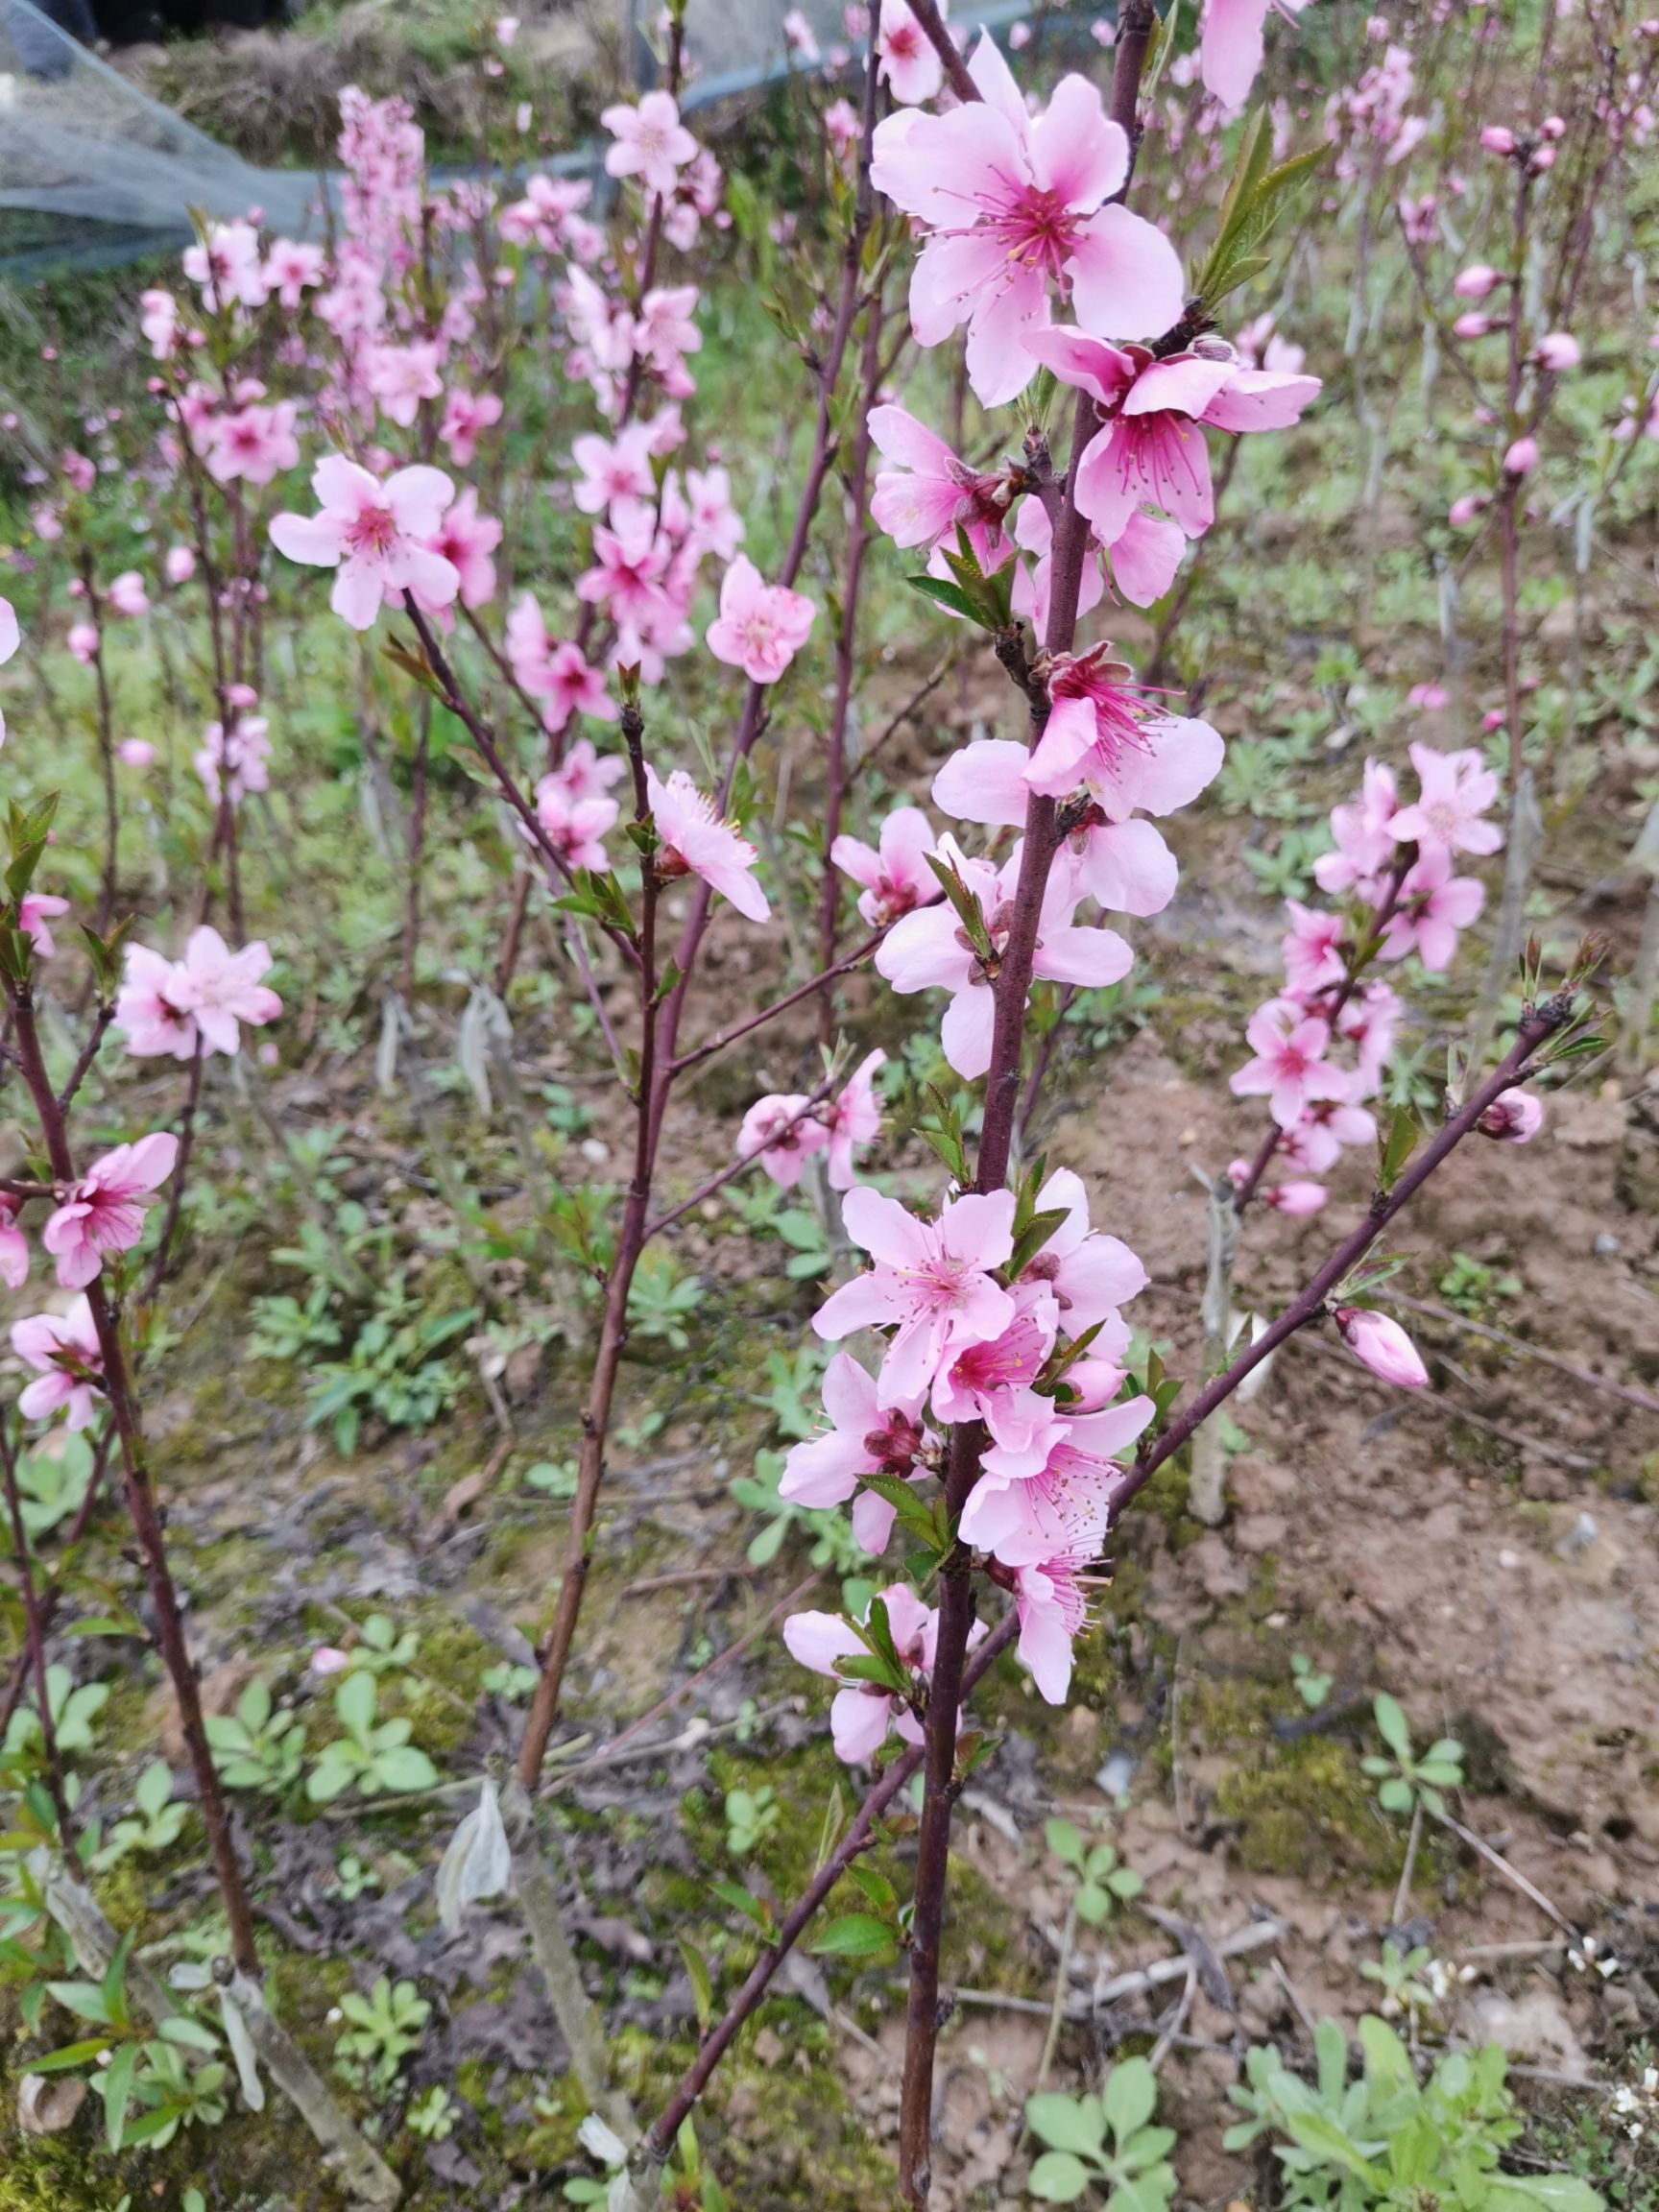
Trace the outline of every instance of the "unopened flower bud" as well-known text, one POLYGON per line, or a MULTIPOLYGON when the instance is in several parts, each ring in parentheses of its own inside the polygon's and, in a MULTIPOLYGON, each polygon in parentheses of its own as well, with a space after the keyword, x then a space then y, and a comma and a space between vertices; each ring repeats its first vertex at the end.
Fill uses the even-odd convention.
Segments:
POLYGON ((1479 132, 1479 142, 1485 150, 1500 156, 1507 156, 1514 153, 1516 145, 1514 133, 1506 128, 1499 126, 1486 126, 1479 132))
POLYGON ((1472 340, 1486 336, 1494 326, 1490 317, 1478 311, 1470 311, 1457 317, 1453 325, 1454 334, 1459 339, 1472 340))
POLYGON ((1485 495, 1477 493, 1466 493, 1458 497, 1453 504, 1448 513, 1448 520, 1453 527, 1464 527, 1477 518, 1487 503, 1485 495))
POLYGON ((1577 342, 1569 332, 1552 330, 1540 338, 1534 350, 1534 358, 1541 367, 1553 373, 1560 373, 1575 369, 1581 361, 1581 350, 1577 342))
POLYGON ((1513 1143, 1527 1143, 1541 1127, 1544 1112, 1542 1102, 1531 1094, 1516 1089, 1505 1092, 1479 1117, 1477 1126, 1480 1132, 1495 1141, 1513 1143))
POLYGON ((1382 1379, 1403 1388, 1421 1388, 1428 1383, 1428 1372, 1407 1333, 1392 1318, 1370 1310, 1339 1307, 1332 1315, 1341 1335, 1359 1360, 1382 1379))
POLYGON ((1513 442, 1504 454, 1503 465, 1505 474, 1520 479, 1530 473, 1538 465, 1539 451, 1536 440, 1530 436, 1525 436, 1513 442))
POLYGON ((1263 1203, 1289 1217, 1303 1217, 1319 1212, 1327 1202, 1328 1192, 1324 1185, 1309 1180, 1291 1180, 1262 1190, 1260 1194, 1263 1203))
POLYGON ((1454 281, 1453 289, 1456 297, 1478 302, 1489 296, 1502 280, 1500 273, 1489 265, 1477 263, 1460 272, 1454 281))

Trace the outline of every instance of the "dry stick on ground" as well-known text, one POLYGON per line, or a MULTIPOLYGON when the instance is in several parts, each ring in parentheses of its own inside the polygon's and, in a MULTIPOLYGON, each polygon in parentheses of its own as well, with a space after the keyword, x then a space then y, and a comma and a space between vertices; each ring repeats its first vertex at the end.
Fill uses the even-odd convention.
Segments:
MULTIPOLYGON (((198 1680, 188 1650, 116 1307, 101 1274, 84 1289, 102 1358, 102 1385, 119 1446, 124 1490, 156 1618, 156 1640, 172 1687, 228 1928, 234 1971, 252 1984, 261 1977, 249 1899, 235 1852, 228 1808, 205 1735, 198 1680)), ((322 2141, 340 2156, 349 2186, 370 2202, 391 2205, 401 2192, 395 2177, 317 2080, 279 2024, 267 2014, 262 2029, 267 2064, 322 2141)), ((5 987, 13 1027, 15 1065, 30 1094, 54 1178, 65 1187, 77 1180, 65 1116, 51 1084, 40 1045, 31 982, 7 979, 5 987)))

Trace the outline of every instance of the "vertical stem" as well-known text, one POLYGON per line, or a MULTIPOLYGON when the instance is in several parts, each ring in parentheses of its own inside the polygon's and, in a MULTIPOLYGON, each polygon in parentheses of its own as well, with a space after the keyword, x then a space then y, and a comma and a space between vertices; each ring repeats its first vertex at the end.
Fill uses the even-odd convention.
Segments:
POLYGON ((105 851, 100 891, 99 932, 109 929, 117 898, 119 816, 114 772, 112 706, 103 650, 103 606, 98 594, 90 551, 83 545, 78 563, 89 622, 98 639, 92 654, 97 698, 97 733, 99 742, 106 814, 105 851))
POLYGON ((173 1243, 180 1220, 198 1117, 204 1068, 205 1043, 200 1037, 191 1067, 186 1098, 180 1123, 179 1151, 169 1185, 165 1216, 144 1289, 145 1300, 153 1299, 170 1271, 173 1243))
MULTIPOLYGON (((156 1641, 173 1687, 229 1930, 233 1957, 241 1971, 256 1978, 259 1968, 248 1898, 234 1850, 228 1810, 205 1735, 197 1676, 187 1649, 176 1587, 173 1581, 117 1314, 101 1275, 85 1290, 101 1352, 104 1388, 120 1446, 126 1501, 138 1540, 156 1621, 156 1641)), ((19 1070, 33 1100, 55 1181, 74 1184, 76 1171, 64 1118, 44 1066, 30 986, 8 986, 19 1070)))
MULTIPOLYGON (((593 1523, 605 1464, 605 1448, 616 1374, 627 1334, 627 1299, 645 1238, 656 1151, 656 1130, 652 1107, 656 1090, 661 1008, 656 951, 656 926, 660 886, 654 855, 641 855, 640 989, 641 1041, 636 1088, 635 1160, 606 1293, 600 1342, 584 1412, 577 1489, 570 1507, 567 1543, 555 1619, 541 1658, 541 1672, 519 1752, 516 1773, 528 1793, 537 1784, 558 1711, 565 1671, 578 1621, 589 1557, 593 1523)), ((637 700, 623 709, 622 730, 632 771, 637 828, 648 828, 651 818, 643 751, 643 725, 637 700)))
MULTIPOLYGON (((841 829, 847 774, 847 727, 856 671, 856 638, 862 572, 871 534, 866 507, 872 440, 868 420, 878 394, 882 365, 883 299, 879 288, 868 308, 861 362, 859 408, 848 481, 850 533, 836 651, 836 683, 830 730, 819 926, 819 968, 826 971, 834 966, 841 887, 839 874, 830 854, 841 829)), ((828 1046, 834 1033, 834 992, 827 987, 819 1003, 819 1042, 828 1046)))
MULTIPOLYGON (((919 1832, 900 2129, 899 2184, 904 2204, 924 2207, 930 2190, 933 2075, 940 2013, 940 1956, 945 1913, 950 1824, 957 1788, 955 1754, 964 1664, 975 1610, 971 1551, 958 1542, 941 1569, 938 1631, 924 1733, 924 1800, 919 1832)), ((1042 902, 1059 842, 1056 802, 1034 794, 1028 802, 1022 856, 1009 932, 994 984, 995 1017, 975 1186, 984 1194, 1004 1186, 1020 1103, 1022 1053, 1042 902)), ((1078 462, 1094 426, 1094 406, 1078 393, 1064 494, 1053 536, 1051 593, 1045 646, 1049 655, 1072 650, 1090 529, 1074 498, 1078 462)), ((1122 0, 1109 112, 1128 135, 1132 167, 1139 142, 1138 89, 1158 15, 1151 0, 1122 0)), ((979 1424, 952 1428, 945 1488, 947 1510, 957 1520, 977 1479, 985 1435, 979 1424)), ((1031 700, 1030 743, 1036 746, 1047 719, 1047 705, 1039 695, 1031 700)))
POLYGON ((420 701, 416 748, 414 755, 404 912, 400 995, 406 1005, 413 1006, 415 973, 421 925, 421 908, 431 709, 430 695, 423 692, 420 701))
MULTIPOLYGON (((1502 641, 1510 805, 1503 893, 1491 951, 1472 1022, 1469 1065, 1477 1070, 1484 1063, 1496 1031, 1500 1004, 1521 945, 1527 897, 1542 831, 1531 777, 1524 762, 1520 673, 1520 509, 1526 478, 1506 475, 1499 495, 1503 612, 1502 641)), ((1521 435, 1523 279, 1527 251, 1532 180, 1528 163, 1522 162, 1517 184, 1509 278, 1504 437, 1507 445, 1521 435)))

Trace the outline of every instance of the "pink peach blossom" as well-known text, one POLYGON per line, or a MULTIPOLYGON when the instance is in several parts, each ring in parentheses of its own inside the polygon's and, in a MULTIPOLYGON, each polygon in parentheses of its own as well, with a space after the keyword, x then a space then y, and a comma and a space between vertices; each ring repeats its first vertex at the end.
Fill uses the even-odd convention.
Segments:
POLYGON ((811 600, 786 588, 766 585, 748 557, 739 554, 727 569, 722 582, 718 616, 705 635, 709 649, 720 661, 742 668, 754 684, 768 685, 779 680, 807 638, 817 610, 811 600))
POLYGON ((884 1050, 877 1047, 856 1067, 845 1087, 829 1107, 826 1125, 829 1136, 827 1176, 830 1189, 844 1191, 853 1188, 856 1179, 855 1149, 874 1141, 880 1131, 880 1108, 874 1090, 874 1077, 888 1058, 884 1050))
POLYGON ((284 512, 272 518, 270 536, 277 550, 296 562, 338 570, 329 604, 340 617, 359 632, 372 628, 389 590, 415 590, 423 605, 437 609, 452 603, 461 587, 454 565, 427 548, 455 494, 451 481, 442 470, 420 465, 395 471, 383 484, 366 469, 335 453, 317 463, 311 481, 322 511, 312 517, 284 512))
POLYGON ((132 1249, 140 1240, 150 1195, 173 1171, 180 1141, 169 1133, 156 1133, 102 1156, 67 1191, 41 1230, 42 1246, 56 1258, 58 1280, 65 1288, 82 1289, 101 1273, 106 1256, 132 1249))
POLYGON ((1323 1059, 1331 1038, 1329 1025, 1290 999, 1274 999, 1259 1008, 1246 1027, 1246 1040, 1256 1057, 1230 1077, 1230 1089, 1238 1096, 1266 1095, 1272 1117, 1282 1129, 1293 1128, 1310 1101, 1343 1098, 1348 1084, 1345 1075, 1323 1059))
POLYGON ((1083 452, 1076 478, 1077 504, 1105 541, 1116 541, 1143 505, 1160 510, 1190 539, 1204 535, 1214 519, 1214 497, 1204 425, 1240 434, 1285 428, 1295 423, 1321 388, 1318 378, 1242 367, 1229 349, 1157 357, 1142 345, 1115 345, 1082 330, 1050 328, 1030 332, 1024 343, 1032 356, 1094 398, 1105 420, 1083 452))
POLYGON ((677 190, 678 171, 695 158, 700 149, 694 136, 682 125, 676 101, 664 90, 645 92, 637 108, 619 104, 604 108, 599 121, 613 139, 604 157, 606 170, 613 178, 637 177, 647 192, 667 198, 677 190))
POLYGON ((768 1094, 756 1101, 747 1111, 740 1127, 736 1146, 738 1158, 755 1158, 772 1182, 784 1190, 795 1189, 805 1171, 809 1157, 828 1148, 830 1132, 810 1109, 805 1094, 768 1094))
POLYGON ((994 39, 982 34, 969 66, 982 100, 938 116, 908 108, 877 126, 872 174, 877 187, 929 233, 910 281, 910 313, 918 343, 931 348, 967 323, 969 377, 982 405, 1000 405, 1022 393, 1037 371, 1022 336, 1048 322, 1054 291, 1070 298, 1084 324, 1109 337, 1156 336, 1179 319, 1185 294, 1179 258, 1162 231, 1114 202, 1128 171, 1128 140, 1119 125, 1106 116, 1098 88, 1078 75, 1062 78, 1046 110, 1033 118, 994 39))
POLYGON ((1484 856, 1498 851, 1503 840, 1500 827, 1482 818, 1498 798, 1498 779, 1476 749, 1465 749, 1448 754, 1415 742, 1408 750, 1421 785, 1418 801, 1396 811, 1388 824, 1388 834, 1398 842, 1484 856))
POLYGON ((896 1329, 884 1358, 878 1387, 883 1406, 920 1399, 946 1359, 963 1347, 998 1337, 1015 1318, 1015 1300, 991 1275, 1013 1252, 1014 1193, 1005 1190, 947 1200, 937 1222, 919 1220, 899 1203, 862 1185, 849 1192, 842 1207, 847 1233, 876 1262, 872 1269, 835 1290, 814 1318, 815 1333, 830 1342, 864 1327, 890 1325, 896 1329))
POLYGON ((52 957, 56 951, 56 945, 48 925, 50 921, 69 911, 69 901, 48 894, 31 893, 25 895, 18 904, 17 926, 31 942, 36 956, 43 958, 52 957))
POLYGON ((894 809, 882 820, 877 850, 843 832, 830 847, 831 863, 863 887, 856 905, 861 918, 873 928, 885 926, 916 907, 936 902, 944 894, 926 860, 935 848, 935 833, 927 817, 920 808, 906 806, 894 809))
POLYGON ((662 878, 693 872, 751 921, 766 922, 770 906, 753 873, 758 854, 735 827, 718 816, 713 805, 684 770, 674 770, 664 784, 652 766, 645 766, 649 803, 661 843, 656 865, 662 878))
POLYGON ((87 1298, 84 1293, 75 1299, 63 1315, 45 1313, 21 1318, 12 1326, 11 1340, 13 1351, 37 1376, 18 1396, 18 1411, 29 1420, 45 1420, 61 1410, 67 1413, 66 1427, 73 1432, 86 1429, 94 1417, 103 1373, 102 1352, 87 1298))
MULTIPOLYGON (((950 905, 915 910, 897 921, 876 953, 876 969, 902 994, 941 987, 952 995, 942 1023, 941 1041, 947 1059, 957 1072, 972 1080, 987 1071, 991 1059, 996 1002, 984 966, 950 905)), ((1035 977, 1098 988, 1121 979, 1133 961, 1128 945, 1111 928, 1073 926, 1072 918, 1082 894, 1064 870, 1053 870, 1045 890, 1032 972, 1035 977)), ((1022 842, 998 871, 986 860, 965 858, 948 837, 940 852, 953 862, 970 896, 979 907, 993 953, 1001 952, 1011 928, 1022 842)))

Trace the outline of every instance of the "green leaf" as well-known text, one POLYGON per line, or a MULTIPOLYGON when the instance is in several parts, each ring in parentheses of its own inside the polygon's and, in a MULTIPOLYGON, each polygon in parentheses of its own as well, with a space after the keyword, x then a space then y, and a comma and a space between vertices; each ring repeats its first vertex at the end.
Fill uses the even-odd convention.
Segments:
POLYGON ((980 960, 988 963, 994 958, 994 951, 985 919, 979 903, 968 887, 954 864, 928 854, 926 857, 928 865, 956 914, 972 948, 980 960))
POLYGON ((1358 2021, 1358 2034, 1364 2056, 1367 2080, 1386 2091, 1415 2090, 1415 2076, 1410 2057, 1401 2038, 1387 2023, 1375 2014, 1365 2014, 1358 2021))
POLYGON ((380 1753, 375 1759, 374 1771, 381 1788, 390 1792, 404 1793, 425 1791, 434 1788, 440 1779, 437 1769, 427 1755, 413 1745, 404 1745, 380 1753))
POLYGON ((1408 1813, 1411 1809, 1413 1800, 1410 1786, 1398 1777, 1393 1777, 1381 1783, 1378 1793, 1379 1803, 1386 1811, 1402 1814, 1408 1813))
POLYGON ((220 2040, 201 2023, 186 2015, 175 2015, 161 2022, 158 2032, 168 2043, 216 2055, 220 2040))
POLYGON ((1104 2114, 1119 2146, 1150 2120, 1157 2106, 1158 2080, 1146 2058, 1138 2056, 1123 2060, 1111 2070, 1102 2096, 1104 2114))
POLYGON ((1106 2137, 1106 2116, 1099 2101, 1094 2098, 1074 2099, 1051 2092, 1031 2097, 1025 2105, 1026 2124, 1041 2140, 1056 2150, 1092 2155, 1097 2153, 1106 2137))
POLYGON ((133 2073, 141 2053, 141 2046, 135 2042, 122 2044, 113 2052, 104 2075, 103 2093, 105 2102, 107 2140, 111 2152, 118 2152, 122 2148, 133 2073))
POLYGON ((904 580, 925 597, 981 627, 985 625, 974 604, 958 585, 924 574, 912 574, 904 580))
POLYGON ((1374 1717, 1380 1733, 1386 1743, 1401 1758, 1408 1757, 1411 1751, 1408 1726, 1404 1711, 1396 1699, 1387 1693, 1378 1693, 1374 1700, 1374 1717))
POLYGON ((1015 1283, 1026 1267, 1070 1216, 1065 1209, 1050 1209, 1034 1214, 1016 1243, 1012 1254, 1003 1271, 1008 1283, 1015 1283))
POLYGON ((876 1868, 854 1862, 847 1869, 849 1877, 870 1901, 882 1911, 893 1911, 897 1906, 897 1894, 891 1882, 876 1868))
POLYGON ((896 1943, 894 1933, 885 1923, 869 1914, 852 1913, 834 1919, 811 1947, 814 1954, 850 1958, 873 1958, 892 1950, 896 1943))
POLYGON ((1487 2203, 1496 2212, 1534 2212, 1537 2206, 1547 2207, 1547 2212, 1601 2212, 1605 2200, 1588 2182, 1566 2173, 1549 2173, 1532 2176, 1503 2175, 1490 2176, 1487 2203))
POLYGON ((1336 2122, 1319 2111, 1286 2113, 1286 2128, 1295 2143, 1327 2163, 1335 2165, 1365 2184, 1378 2197, 1386 2194, 1387 2176, 1371 2164, 1336 2122))
POLYGON ((701 1953, 682 1935, 678 1939, 678 1946, 692 1988, 699 2027, 706 2031, 712 2014, 712 1984, 708 1966, 701 1953))
POLYGON ((111 2024, 109 1999, 102 1984, 86 1981, 54 1981, 47 1984, 48 1992, 61 2005, 80 2018, 108 2026, 111 2024))
POLYGON ((69 2070, 94 2060, 109 2047, 113 2038, 108 2034, 79 2041, 39 2057, 29 2059, 29 2070, 37 2073, 50 2073, 69 2070))
POLYGON ((722 1902, 742 1913, 763 1932, 770 1931, 770 1915, 763 1902, 736 1883, 722 1881, 711 1885, 711 1893, 722 1902))
POLYGON ((1066 2152, 1050 2151, 1040 2156, 1033 2166, 1026 2185, 1031 2195, 1046 2201, 1069 2203, 1074 2201, 1090 2185, 1091 2174, 1078 2158, 1066 2152))
POLYGON ((349 1672, 337 1690, 334 1700, 336 1713, 343 1725, 354 1736, 362 1736, 373 1724, 376 1703, 376 1688, 373 1675, 365 1671, 360 1670, 349 1672))
POLYGON ((1419 1140, 1420 1130, 1415 1117, 1407 1106, 1395 1107, 1386 1135, 1380 1142, 1379 1184, 1383 1192, 1391 1191, 1419 1140))

